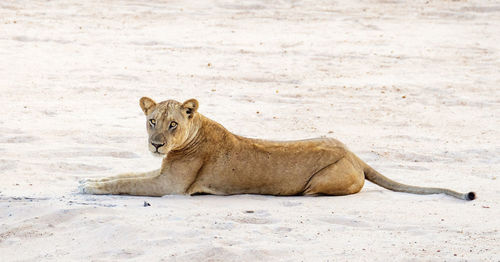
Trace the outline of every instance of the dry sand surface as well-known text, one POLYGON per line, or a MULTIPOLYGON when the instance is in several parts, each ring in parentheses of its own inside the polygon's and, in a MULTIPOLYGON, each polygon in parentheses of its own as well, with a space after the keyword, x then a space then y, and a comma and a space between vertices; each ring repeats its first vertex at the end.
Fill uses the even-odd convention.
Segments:
POLYGON ((462 261, 500 261, 500 178, 500 5, 499 1, 284 1, 0 1, 0 261, 80 260, 111 261, 126 259, 145 261, 462 261), (79 180, 132 171, 145 171, 158 168, 161 160, 147 152, 145 120, 138 105, 139 97, 147 95, 158 100, 198 98, 201 113, 219 122, 234 133, 252 137, 283 140, 329 136, 343 141, 359 156, 387 176, 404 183, 476 191, 479 198, 471 203, 442 195, 423 196, 392 192, 368 183, 359 194, 344 197, 200 196, 166 196, 161 198, 81 195, 77 189, 79 180))

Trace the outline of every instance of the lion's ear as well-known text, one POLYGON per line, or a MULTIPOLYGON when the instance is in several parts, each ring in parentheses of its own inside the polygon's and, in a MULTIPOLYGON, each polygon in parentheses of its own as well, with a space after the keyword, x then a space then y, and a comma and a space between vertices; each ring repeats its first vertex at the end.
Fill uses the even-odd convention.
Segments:
POLYGON ((197 110, 199 105, 197 100, 195 99, 189 99, 182 104, 181 108, 185 111, 188 116, 188 118, 192 118, 197 110))
POLYGON ((140 106, 145 115, 149 115, 155 108, 156 106, 156 102, 150 98, 146 97, 142 97, 140 100, 140 106))

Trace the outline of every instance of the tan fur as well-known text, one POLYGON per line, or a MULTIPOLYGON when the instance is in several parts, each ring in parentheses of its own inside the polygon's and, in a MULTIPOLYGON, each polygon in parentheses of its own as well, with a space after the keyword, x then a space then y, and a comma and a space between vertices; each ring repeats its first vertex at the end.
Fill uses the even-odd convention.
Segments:
POLYGON ((292 195, 346 195, 359 192, 363 187, 365 178, 381 186, 396 191, 423 194, 444 193, 458 198, 470 200, 474 199, 474 193, 461 194, 447 189, 418 187, 400 184, 385 177, 370 167, 351 152, 340 142, 334 139, 317 139, 282 142, 246 138, 231 133, 222 126, 197 112, 198 103, 194 98, 182 103, 172 100, 156 103, 151 98, 143 97, 140 101, 141 108, 147 117, 148 145, 151 152, 164 156, 161 168, 147 173, 127 174, 96 180, 86 180, 81 188, 82 192, 92 194, 122 194, 152 196, 161 196, 169 194, 215 194, 220 195, 243 194, 292 195))

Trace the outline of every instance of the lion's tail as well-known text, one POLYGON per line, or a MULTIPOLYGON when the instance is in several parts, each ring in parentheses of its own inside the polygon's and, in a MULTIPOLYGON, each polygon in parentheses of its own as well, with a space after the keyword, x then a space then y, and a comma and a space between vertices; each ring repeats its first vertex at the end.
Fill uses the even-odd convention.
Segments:
POLYGON ((476 194, 474 192, 462 193, 457 192, 449 189, 439 188, 421 187, 402 184, 392 180, 386 177, 378 172, 367 164, 362 161, 360 162, 364 164, 364 170, 365 178, 370 181, 380 186, 393 191, 399 192, 403 192, 417 194, 439 194, 443 193, 460 199, 467 200, 473 200, 476 198, 476 194))

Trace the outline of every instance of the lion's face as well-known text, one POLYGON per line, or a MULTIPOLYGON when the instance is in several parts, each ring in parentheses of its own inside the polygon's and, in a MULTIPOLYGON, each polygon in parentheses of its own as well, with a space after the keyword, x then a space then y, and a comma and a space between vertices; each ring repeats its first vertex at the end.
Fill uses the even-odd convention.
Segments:
POLYGON ((158 103, 147 97, 140 98, 140 106, 146 116, 146 121, 148 136, 148 146, 150 151, 156 155, 165 155, 172 150, 181 147, 191 135, 192 124, 194 116, 198 107, 198 102, 194 99, 188 100, 182 104, 173 100, 169 100, 158 103))

